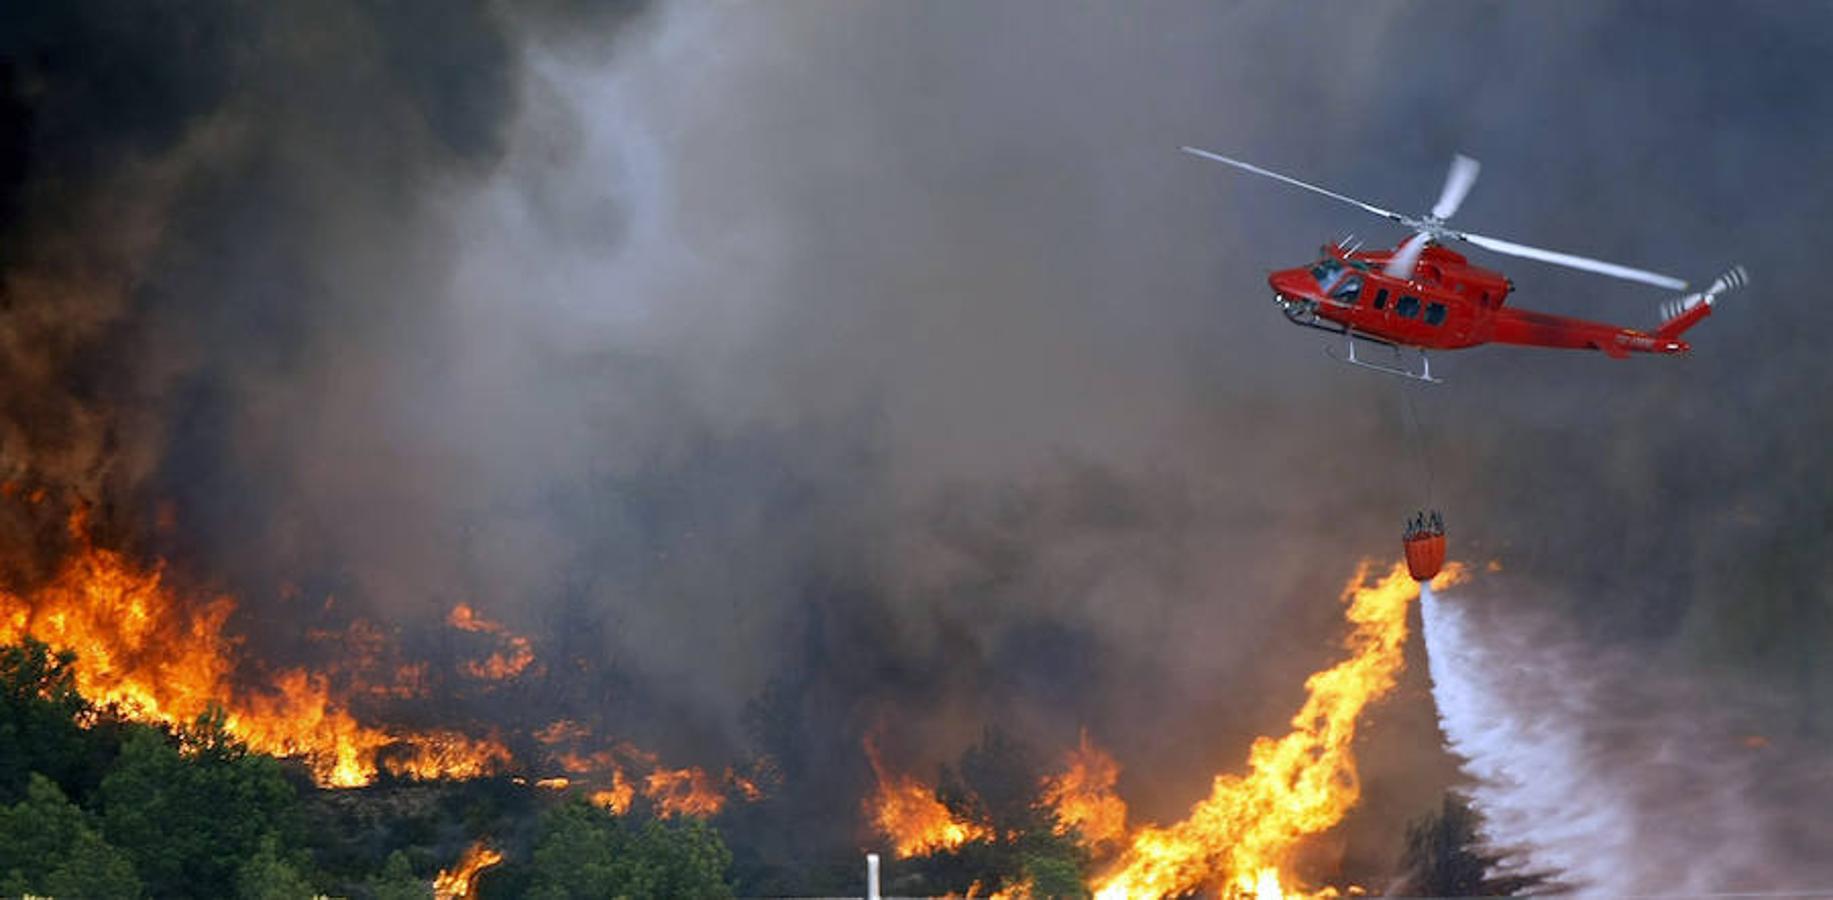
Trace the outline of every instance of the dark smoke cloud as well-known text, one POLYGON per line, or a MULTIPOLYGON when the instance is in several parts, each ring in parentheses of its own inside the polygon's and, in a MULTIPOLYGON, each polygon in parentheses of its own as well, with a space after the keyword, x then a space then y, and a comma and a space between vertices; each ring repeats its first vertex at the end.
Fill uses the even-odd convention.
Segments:
POLYGON ((32 4, 10 15, 3 36, 7 163, 0 201, 6 215, 6 449, 9 474, 77 487, 91 502, 139 494, 171 499, 206 533, 270 519, 290 462, 258 419, 264 407, 284 417, 271 392, 291 388, 365 348, 376 358, 402 347, 434 306, 454 247, 427 207, 443 188, 489 173, 503 152, 521 77, 518 14, 487 4, 320 4, 287 9, 206 2, 155 11, 120 3, 32 4))
MULTIPOLYGON (((829 771, 862 730, 891 717, 911 766, 950 757, 995 719, 1052 748, 1086 724, 1130 766, 1122 786, 1147 816, 1172 816, 1296 706, 1303 675, 1328 661, 1340 618, 1330 602, 1360 556, 1390 556, 1401 516, 1428 501, 1446 509, 1457 554, 1522 572, 1587 641, 1664 650, 1784 695, 1777 726, 1820 735, 1833 673, 1813 650, 1828 638, 1829 419, 1813 226, 1833 212, 1824 179, 1833 88, 1815 76, 1833 32, 1823 10, 1685 5, 1309 7, 1170 3, 1070 10, 1057 6, 777 5, 347 4, 199 5, 179 15, 90 3, 31 11, 5 32, 0 459, 9 477, 75 489, 106 508, 114 537, 237 591, 258 645, 289 654, 277 584, 297 585, 413 631, 462 599, 624 677, 586 691, 555 684, 553 708, 712 761, 757 743, 743 710, 771 684, 798 700, 810 771, 829 771), (1175 153, 1182 143, 1210 146, 1404 210, 1427 206, 1454 150, 1487 166, 1458 222, 1484 232, 1704 279, 1738 261, 1757 276, 1698 331, 1690 360, 1632 360, 1486 348, 1440 359, 1451 385, 1415 395, 1427 443, 1409 437, 1396 385, 1333 365, 1267 303, 1264 275, 1348 230, 1391 241, 1381 223, 1175 153)), ((1413 682, 1370 747, 1362 859, 1392 856, 1393 821, 1430 808, 1446 779, 1421 685, 1413 682)), ((1655 318, 1646 290, 1512 261, 1518 305, 1638 324, 1655 318)), ((42 573, 58 528, 12 512, 8 578, 42 573)), ((859 795, 851 782, 828 788, 842 815, 859 795)))

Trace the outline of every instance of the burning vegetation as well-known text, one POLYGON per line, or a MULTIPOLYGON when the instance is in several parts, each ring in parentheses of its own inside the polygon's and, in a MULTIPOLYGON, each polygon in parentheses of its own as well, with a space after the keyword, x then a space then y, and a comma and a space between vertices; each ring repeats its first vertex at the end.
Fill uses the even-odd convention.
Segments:
POLYGON ((502 863, 504 856, 481 841, 474 843, 467 849, 453 868, 440 871, 434 879, 433 892, 435 900, 474 900, 477 895, 477 880, 484 871, 502 863))
POLYGON ((162 567, 140 568, 120 553, 91 544, 84 513, 78 511, 68 520, 74 550, 49 582, 26 594, 0 593, 0 641, 16 643, 30 636, 76 655, 75 687, 92 702, 117 708, 130 718, 183 727, 217 706, 223 710, 225 728, 258 752, 303 758, 322 785, 345 787, 367 784, 376 778, 379 752, 393 746, 405 747, 416 770, 437 778, 454 766, 464 771, 479 771, 502 751, 494 745, 457 740, 453 735, 394 734, 358 723, 345 705, 332 697, 325 677, 296 668, 268 673, 261 689, 243 688, 238 678, 240 641, 226 633, 225 624, 236 608, 229 596, 187 602, 166 586, 162 567))
MULTIPOLYGON (((1285 895, 1283 867, 1297 840, 1335 826, 1361 795, 1352 745, 1360 716, 1368 704, 1385 696, 1394 686, 1403 664, 1408 608, 1420 589, 1404 565, 1398 565, 1370 584, 1365 564, 1345 588, 1346 616, 1352 630, 1343 643, 1349 657, 1306 680, 1307 699, 1284 736, 1258 738, 1250 749, 1246 775, 1217 775, 1209 796, 1194 806, 1186 819, 1168 826, 1147 826, 1137 831, 1115 865, 1098 882, 1095 895, 1106 900, 1180 895, 1205 886, 1227 885, 1260 898, 1285 895)), ((1441 588, 1462 577, 1455 565, 1439 575, 1441 588)))
MULTIPOLYGON (((572 783, 629 801, 625 764, 641 770, 644 793, 664 815, 715 815, 725 802, 722 785, 699 768, 665 767, 656 755, 619 741, 610 749, 590 749, 594 736, 588 727, 562 719, 530 734, 542 752, 519 762, 495 728, 478 735, 447 727, 415 728, 366 722, 354 710, 364 698, 419 698, 427 666, 424 660, 392 667, 381 663, 390 648, 377 628, 359 619, 344 632, 316 634, 321 641, 341 637, 353 653, 325 671, 270 667, 244 653, 245 641, 230 630, 237 602, 224 594, 196 600, 170 586, 163 565, 141 566, 120 552, 95 545, 80 507, 67 521, 72 550, 50 580, 26 592, 0 592, 0 644, 32 638, 75 655, 74 682, 82 696, 129 719, 180 729, 219 709, 224 731, 257 752, 302 761, 322 787, 351 788, 372 784, 381 773, 417 780, 467 780, 531 768, 550 781, 561 774, 539 770, 559 767, 572 783)), ((446 620, 452 628, 502 641, 502 649, 460 668, 476 679, 502 681, 535 674, 533 642, 459 604, 446 620)))
POLYGON ((1115 792, 1120 770, 1119 764, 1108 754, 1095 745, 1084 729, 1078 747, 1068 753, 1063 772, 1044 779, 1039 800, 1053 811, 1058 834, 1064 834, 1073 829, 1092 850, 1109 846, 1124 836, 1127 812, 1126 804, 1115 792))
MULTIPOLYGON (((721 818, 734 798, 749 807, 774 800, 759 783, 782 784, 763 759, 748 774, 729 767, 718 779, 698 768, 668 766, 654 753, 603 736, 581 721, 558 718, 509 742, 499 733, 370 724, 353 712, 362 698, 406 692, 426 678, 427 662, 379 664, 394 655, 383 632, 359 621, 346 632, 359 660, 330 673, 264 666, 243 654, 244 641, 229 630, 237 606, 230 596, 187 599, 169 583, 162 565, 139 566, 124 554, 93 544, 80 511, 67 522, 74 550, 48 580, 30 591, 0 594, 0 643, 40 640, 71 655, 70 685, 111 715, 184 733, 202 719, 257 753, 298 759, 322 788, 344 789, 373 784, 381 773, 418 782, 460 782, 519 771, 514 783, 577 803, 573 826, 623 834, 640 797, 652 822, 721 818), (510 743, 533 747, 518 757, 510 743)), ((993 732, 935 786, 888 764, 874 735, 863 746, 875 784, 864 805, 869 824, 905 862, 1009 855, 999 879, 973 878, 966 896, 1025 897, 1087 892, 1111 900, 1222 891, 1260 897, 1305 896, 1289 866, 1297 843, 1336 825, 1357 801, 1360 789, 1353 747, 1360 715, 1391 690, 1402 667, 1408 607, 1420 591, 1403 564, 1377 575, 1364 564, 1345 587, 1345 658, 1306 679, 1306 698, 1286 734, 1255 739, 1243 773, 1220 773, 1183 820, 1165 824, 1132 823, 1118 789, 1122 768, 1086 731, 1049 774, 1032 780, 1026 797, 1002 797, 989 784, 1012 783, 1021 752, 993 732)), ((483 682, 511 680, 540 669, 534 641, 460 603, 445 619, 450 628, 497 642, 483 664, 459 667, 483 682)), ((509 859, 504 850, 479 840, 433 881, 439 897, 474 897, 484 873, 509 859)), ((1453 564, 1433 582, 1441 587, 1463 577, 1453 564)))
MULTIPOLYGON (((1115 792, 1120 767, 1084 733, 1079 746, 1068 754, 1061 772, 1043 778, 1033 805, 1047 812, 1055 833, 1073 835, 1098 874, 1090 887, 1101 900, 1184 896, 1206 890, 1260 898, 1337 895, 1333 886, 1310 892, 1293 887, 1289 859, 1300 840, 1334 827, 1359 800, 1360 786, 1353 749, 1359 718, 1369 705, 1390 693, 1403 667, 1408 608, 1420 589, 1403 563, 1377 576, 1365 563, 1344 589, 1345 616, 1351 628, 1343 643, 1346 658, 1306 679, 1307 698, 1284 736, 1257 738, 1249 750, 1245 774, 1217 774, 1208 796, 1194 805, 1185 819, 1166 825, 1140 825, 1128 832, 1126 804, 1115 792)), ((872 807, 876 825, 902 857, 959 852, 967 843, 1017 838, 1002 834, 989 822, 965 819, 938 799, 937 791, 910 777, 888 773, 870 741, 866 749, 879 783, 872 807)), ((1453 563, 1432 582, 1441 589, 1463 578, 1463 568, 1453 563)), ((1001 890, 1025 897, 1037 889, 1028 877, 1001 890)))
POLYGON ((877 781, 876 792, 867 802, 867 810, 879 830, 890 839, 896 857, 911 857, 958 849, 966 842, 989 839, 993 833, 989 827, 959 817, 938 797, 934 788, 925 785, 912 775, 891 773, 887 770, 874 740, 868 736, 864 746, 877 781))
MULTIPOLYGON (((74 656, 69 672, 73 688, 113 716, 183 732, 207 718, 227 737, 259 753, 299 760, 323 789, 348 789, 373 784, 381 774, 418 782, 458 782, 520 771, 513 781, 540 793, 569 797, 600 816, 592 828, 615 828, 641 801, 653 821, 721 818, 734 798, 750 806, 770 802, 766 761, 712 778, 703 768, 666 766, 657 754, 598 734, 592 726, 563 717, 510 739, 494 728, 478 734, 448 727, 409 728, 363 720, 355 710, 376 698, 415 697, 429 679, 426 660, 402 661, 384 631, 359 620, 340 632, 353 653, 326 671, 268 666, 249 658, 230 627, 238 606, 228 595, 194 599, 173 588, 162 565, 140 566, 124 554, 94 544, 80 510, 66 523, 73 550, 50 578, 31 590, 0 594, 0 643, 37 639, 74 656)), ((1211 890, 1265 897, 1305 895, 1289 866, 1297 843, 1336 825, 1357 801, 1360 787, 1352 748, 1360 715, 1391 690, 1402 667, 1409 604, 1420 591, 1403 564, 1377 575, 1364 565, 1345 587, 1345 658, 1306 679, 1307 696, 1286 734, 1255 739, 1242 774, 1222 773, 1184 819, 1167 824, 1134 824, 1118 791, 1122 767, 1087 734, 1020 799, 1000 798, 985 785, 1012 779, 1017 751, 993 734, 936 786, 891 766, 871 734, 863 744, 875 784, 864 806, 871 829, 888 839, 895 858, 913 862, 1007 852, 1006 877, 968 883, 967 896, 1018 897, 1089 891, 1099 898, 1170 897, 1211 890)), ((457 666, 458 675, 493 684, 542 672, 535 641, 461 603, 444 620, 454 631, 488 640, 486 655, 457 666)), ((474 897, 482 874, 509 857, 481 840, 435 878, 439 897, 474 897)), ((1462 577, 1455 564, 1433 582, 1441 587, 1462 577)))

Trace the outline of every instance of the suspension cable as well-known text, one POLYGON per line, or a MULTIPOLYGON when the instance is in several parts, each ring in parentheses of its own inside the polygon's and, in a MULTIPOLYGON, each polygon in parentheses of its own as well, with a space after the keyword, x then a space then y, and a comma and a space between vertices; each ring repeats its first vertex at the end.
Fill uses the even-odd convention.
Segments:
POLYGON ((1400 396, 1402 417, 1408 441, 1420 466, 1426 494, 1427 508, 1436 508, 1435 498, 1434 469, 1429 438, 1425 432, 1425 426, 1405 379, 1396 379, 1400 396))

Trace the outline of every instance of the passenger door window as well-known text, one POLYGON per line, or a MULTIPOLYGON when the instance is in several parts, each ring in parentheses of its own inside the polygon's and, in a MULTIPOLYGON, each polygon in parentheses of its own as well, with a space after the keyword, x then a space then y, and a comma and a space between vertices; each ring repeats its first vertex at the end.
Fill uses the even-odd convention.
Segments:
POLYGON ((1439 302, 1432 302, 1427 304, 1425 315, 1426 324, 1435 326, 1442 325, 1446 317, 1447 311, 1446 306, 1439 302))
POLYGON ((1402 318, 1414 318, 1418 315, 1421 302, 1419 298, 1409 295, 1402 295, 1396 305, 1396 313, 1402 318))

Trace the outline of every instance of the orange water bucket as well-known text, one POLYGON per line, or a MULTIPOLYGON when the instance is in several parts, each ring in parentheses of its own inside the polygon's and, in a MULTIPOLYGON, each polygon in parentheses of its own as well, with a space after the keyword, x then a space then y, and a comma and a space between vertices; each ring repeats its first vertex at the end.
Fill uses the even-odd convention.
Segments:
POLYGON ((1446 554, 1446 539, 1443 533, 1424 532, 1404 539, 1403 543, 1407 565, 1412 578, 1418 581, 1428 581, 1439 573, 1443 566, 1446 554))

